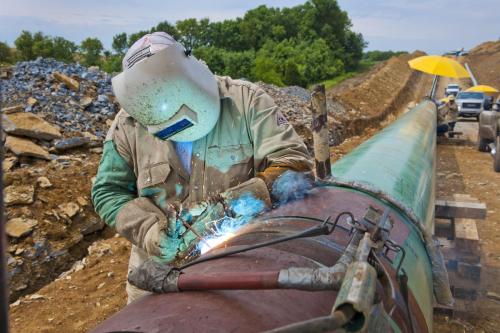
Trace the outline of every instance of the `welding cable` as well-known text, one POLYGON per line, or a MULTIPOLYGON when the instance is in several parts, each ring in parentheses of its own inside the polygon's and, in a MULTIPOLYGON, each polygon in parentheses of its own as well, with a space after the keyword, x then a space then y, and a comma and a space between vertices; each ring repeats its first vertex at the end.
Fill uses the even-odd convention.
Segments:
POLYGON ((321 224, 307 229, 290 236, 281 237, 273 240, 252 245, 241 247, 216 254, 204 256, 183 265, 177 268, 178 270, 182 270, 200 263, 213 260, 248 251, 284 242, 301 238, 321 236, 331 234, 336 227, 341 217, 347 215, 354 221, 354 217, 352 213, 346 211, 338 214, 334 222, 330 222, 330 216, 323 220, 321 224))

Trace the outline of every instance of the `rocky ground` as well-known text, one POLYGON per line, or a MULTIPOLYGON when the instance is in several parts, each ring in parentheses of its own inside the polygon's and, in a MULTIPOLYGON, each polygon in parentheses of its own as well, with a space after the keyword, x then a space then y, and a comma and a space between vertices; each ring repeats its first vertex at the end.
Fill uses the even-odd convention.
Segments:
MULTIPOLYGON (((84 332, 111 315, 126 304, 125 281, 130 246, 127 241, 105 228, 99 231, 102 226, 88 202, 91 179, 95 174, 100 155, 100 144, 108 120, 117 109, 109 89, 109 78, 95 70, 85 69, 75 65, 76 72, 66 69, 62 63, 53 67, 80 84, 78 90, 65 89, 64 105, 74 117, 83 117, 93 125, 78 128, 79 120, 61 122, 51 113, 59 111, 50 107, 54 90, 49 93, 46 101, 29 110, 28 97, 37 98, 32 91, 26 90, 7 106, 17 108, 18 114, 37 116, 59 130, 60 136, 52 139, 36 138, 18 130, 9 134, 8 138, 22 139, 35 144, 48 154, 37 159, 10 149, 4 168, 11 167, 4 178, 18 196, 7 209, 8 220, 17 226, 12 230, 18 234, 9 236, 9 269, 11 273, 13 294, 11 308, 12 332, 84 332), (55 144, 73 137, 86 138, 82 145, 59 151, 55 144), (97 83, 92 83, 84 73, 94 73, 97 83), (85 107, 88 100, 82 104, 83 97, 90 97, 93 101, 85 107), (86 86, 94 86, 90 90, 96 93, 86 94, 86 86), (100 94, 108 98, 105 106, 103 98, 99 101, 100 94), (60 250, 68 253, 58 257, 60 250), (101 108, 109 108, 101 113, 101 108)), ((334 160, 340 158, 394 119, 409 106, 428 93, 431 77, 415 74, 405 66, 406 61, 417 53, 390 60, 377 66, 367 74, 346 81, 329 93, 330 128, 333 135, 331 152, 334 160)), ((308 90, 297 87, 278 88, 274 86, 262 84, 263 88, 274 98, 286 116, 307 142, 311 143, 309 100, 308 90)), ((58 89, 53 85, 60 85, 51 73, 44 74, 46 79, 40 81, 43 89, 58 89)), ((0 73, 3 85, 6 76, 0 73)), ((29 67, 18 66, 29 72, 29 67)))

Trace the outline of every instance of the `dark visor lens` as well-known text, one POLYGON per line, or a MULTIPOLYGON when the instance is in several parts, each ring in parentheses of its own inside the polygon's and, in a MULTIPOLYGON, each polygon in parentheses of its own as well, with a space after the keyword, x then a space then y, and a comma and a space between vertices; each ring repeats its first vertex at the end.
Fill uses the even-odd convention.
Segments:
POLYGON ((160 131, 155 133, 154 135, 159 138, 165 140, 174 135, 194 125, 192 122, 187 119, 183 119, 179 121, 164 129, 160 131))

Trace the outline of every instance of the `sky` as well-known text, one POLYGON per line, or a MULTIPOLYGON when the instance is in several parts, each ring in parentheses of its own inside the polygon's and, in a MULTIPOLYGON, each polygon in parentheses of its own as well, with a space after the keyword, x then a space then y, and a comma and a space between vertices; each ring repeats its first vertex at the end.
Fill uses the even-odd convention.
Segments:
MULTIPOLYGON (((187 0, 180 1, 166 0, 88 0, 84 1, 68 0, 0 0, 0 40, 12 44, 22 30, 40 31, 52 36, 60 36, 78 43, 87 37, 97 37, 102 40, 106 48, 110 48, 113 35, 123 32, 132 33, 150 28, 163 20, 171 22, 186 18, 201 18, 208 17, 212 22, 241 16, 248 10, 262 4, 275 7, 291 7, 305 2, 305 0, 187 0)), ((469 49, 483 42, 500 38, 500 7, 497 0, 338 0, 341 8, 347 12, 353 24, 353 31, 361 32, 368 43, 368 50, 421 50, 431 54, 440 54, 446 51, 463 48, 469 49)))

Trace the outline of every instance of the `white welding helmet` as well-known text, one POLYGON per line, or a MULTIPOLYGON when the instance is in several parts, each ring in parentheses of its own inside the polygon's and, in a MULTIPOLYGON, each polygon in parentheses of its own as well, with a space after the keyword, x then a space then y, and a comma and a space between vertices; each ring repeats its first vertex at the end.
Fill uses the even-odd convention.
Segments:
POLYGON ((112 79, 113 91, 118 101, 128 114, 134 118, 152 134, 162 139, 181 142, 194 141, 207 135, 214 127, 220 115, 220 98, 216 78, 206 65, 197 60, 179 43, 166 33, 162 32, 156 32, 144 36, 133 45, 126 54, 123 61, 123 71, 112 79))

